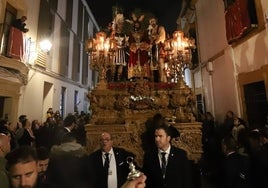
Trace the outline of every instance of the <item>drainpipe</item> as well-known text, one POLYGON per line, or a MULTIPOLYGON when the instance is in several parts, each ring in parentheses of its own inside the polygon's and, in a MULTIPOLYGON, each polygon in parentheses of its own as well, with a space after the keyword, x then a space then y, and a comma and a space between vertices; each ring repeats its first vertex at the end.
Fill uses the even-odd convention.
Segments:
POLYGON ((238 82, 237 75, 238 75, 236 67, 236 62, 234 49, 231 46, 231 56, 233 64, 234 71, 235 83, 234 82, 235 86, 235 98, 237 102, 237 113, 241 118, 241 112, 240 103, 238 90, 239 86, 238 88, 238 82))
POLYGON ((211 101, 211 109, 212 107, 211 111, 212 110, 211 112, 215 118, 215 112, 214 97, 214 92, 213 77, 213 63, 214 62, 210 61, 206 63, 206 69, 209 74, 209 79, 210 91, 211 91, 210 93, 211 97, 210 95, 211 101))

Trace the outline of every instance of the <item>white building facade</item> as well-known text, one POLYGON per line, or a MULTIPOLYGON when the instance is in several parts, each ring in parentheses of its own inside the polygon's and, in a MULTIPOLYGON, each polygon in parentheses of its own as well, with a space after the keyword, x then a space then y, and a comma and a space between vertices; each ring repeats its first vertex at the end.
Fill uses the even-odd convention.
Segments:
POLYGON ((95 83, 88 65, 88 57, 85 48, 85 41, 94 34, 99 28, 85 0, 0 0, 0 37, 1 41, 0 72, 0 118, 6 118, 15 125, 19 116, 24 113, 30 121, 36 119, 44 122, 46 119, 46 111, 52 107, 54 111, 59 110, 64 118, 69 113, 79 112, 83 111, 88 113, 89 102, 87 98, 88 91, 95 83), (23 52, 20 53, 20 59, 9 57, 10 40, 10 29, 12 21, 16 18, 20 18, 22 16, 27 16, 26 25, 29 31, 23 34, 23 52), (50 50, 42 49, 39 43, 45 39, 49 41, 52 45, 50 50))
POLYGON ((198 0, 192 10, 195 10, 196 20, 197 41, 199 57, 199 66, 193 71, 196 95, 200 95, 205 105, 205 111, 210 111, 220 123, 223 122, 224 116, 228 110, 232 110, 235 114, 244 119, 253 127, 263 126, 268 114, 268 107, 267 103, 268 99, 268 32, 268 0, 254 0, 246 1, 238 0, 228 4, 230 1, 222 0, 218 1, 212 0, 198 0), (249 26, 243 26, 241 32, 236 35, 236 33, 243 23, 246 13, 237 11, 231 12, 235 8, 239 8, 240 6, 246 8, 248 15, 254 15, 249 18, 251 22, 249 26), (233 27, 229 27, 230 21, 233 21, 233 27), (236 22, 236 18, 243 21, 236 22), (232 35, 230 38, 230 32, 234 32, 232 35))

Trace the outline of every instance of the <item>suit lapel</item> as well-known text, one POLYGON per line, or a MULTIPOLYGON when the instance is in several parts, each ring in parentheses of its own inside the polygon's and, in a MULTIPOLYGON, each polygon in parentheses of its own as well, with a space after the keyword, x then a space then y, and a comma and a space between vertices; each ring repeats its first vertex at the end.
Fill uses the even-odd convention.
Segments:
POLYGON ((118 150, 115 148, 113 148, 114 156, 116 164, 117 167, 118 165, 119 160, 120 162, 119 158, 120 160, 120 156, 118 150))
POLYGON ((174 154, 175 156, 174 152, 174 148, 171 146, 170 152, 168 158, 166 169, 166 172, 170 171, 168 170, 170 166, 172 166, 174 162, 174 154))
POLYGON ((168 165, 170 161, 173 161, 174 157, 174 148, 171 146, 170 152, 168 158, 168 165))
POLYGON ((96 163, 100 164, 98 165, 96 166, 102 166, 103 170, 104 168, 103 161, 102 150, 99 150, 99 151, 97 155, 96 163))

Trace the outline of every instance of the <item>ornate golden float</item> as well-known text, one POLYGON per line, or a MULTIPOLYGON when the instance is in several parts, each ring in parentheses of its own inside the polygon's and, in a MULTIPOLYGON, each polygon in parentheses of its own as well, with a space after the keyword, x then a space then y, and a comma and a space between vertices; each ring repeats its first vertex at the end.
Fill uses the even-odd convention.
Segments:
MULTIPOLYGON (((99 136, 101 132, 106 131, 110 132, 113 136, 115 145, 131 151, 136 155, 136 159, 139 164, 142 164, 143 153, 141 136, 145 129, 145 122, 159 112, 180 132, 180 137, 172 140, 173 144, 187 151, 189 159, 196 161, 200 158, 202 153, 201 136, 201 123, 196 122, 194 115, 195 109, 195 97, 191 89, 186 84, 184 80, 184 70, 190 67, 191 63, 191 51, 194 46, 194 42, 188 38, 184 37, 182 32, 176 31, 171 39, 166 40, 164 48, 165 56, 163 60, 165 63, 165 71, 167 78, 167 82, 153 82, 143 76, 142 67, 139 67, 140 73, 139 77, 131 81, 109 82, 106 81, 107 70, 112 69, 114 61, 118 48, 117 41, 112 37, 108 37, 102 32, 97 34, 95 39, 89 39, 87 46, 91 69, 99 72, 99 81, 96 87, 88 93, 88 97, 90 101, 90 107, 92 114, 90 123, 86 126, 87 136, 87 148, 90 153, 99 148, 99 136)), ((137 48, 141 45, 136 41, 137 48)))

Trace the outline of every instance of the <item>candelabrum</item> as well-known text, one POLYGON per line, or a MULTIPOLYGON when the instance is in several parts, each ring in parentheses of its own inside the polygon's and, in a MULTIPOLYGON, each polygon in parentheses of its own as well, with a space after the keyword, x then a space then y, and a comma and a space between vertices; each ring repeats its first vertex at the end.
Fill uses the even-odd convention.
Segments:
POLYGON ((182 31, 175 31, 172 38, 166 40, 164 44, 164 49, 166 56, 165 70, 169 82, 177 83, 171 95, 171 106, 176 109, 176 113, 174 114, 179 122, 188 122, 194 120, 193 115, 194 96, 190 88, 186 84, 184 80, 185 69, 191 68, 192 64, 191 59, 192 61, 192 50, 195 48, 194 39, 187 38, 182 31))
POLYGON ((164 42, 164 49, 166 56, 165 71, 169 82, 179 83, 177 84, 180 86, 185 85, 184 78, 184 72, 186 68, 191 68, 192 62, 191 64, 192 56, 192 49, 194 49, 195 48, 194 39, 192 39, 185 37, 183 32, 181 31, 175 31, 172 38, 168 39, 164 42))
POLYGON ((98 86, 105 89, 106 87, 106 76, 107 70, 111 69, 112 66, 114 62, 116 49, 115 40, 112 38, 107 37, 106 33, 104 32, 99 32, 96 34, 96 38, 92 38, 87 41, 87 50, 89 58, 90 64, 90 68, 93 70, 97 71, 99 74, 99 79, 98 86))

